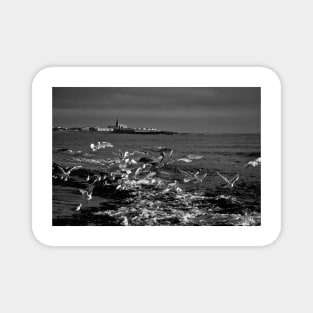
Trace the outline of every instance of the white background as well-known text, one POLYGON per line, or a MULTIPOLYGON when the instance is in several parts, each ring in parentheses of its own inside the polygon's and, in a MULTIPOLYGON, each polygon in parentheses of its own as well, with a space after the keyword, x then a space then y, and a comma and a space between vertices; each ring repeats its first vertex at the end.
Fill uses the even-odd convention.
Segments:
POLYGON ((1 55, 1 133, 2 195, 0 236, 1 252, 1 296, 0 309, 4 312, 178 312, 275 312, 287 311, 312 312, 312 220, 313 210, 310 197, 312 193, 312 168, 310 164, 312 153, 312 48, 311 43, 312 9, 309 1, 215 1, 167 1, 55 1, 29 1, 6 1, 0 9, 1 55), (283 222, 281 236, 273 245, 262 248, 48 248, 36 242, 31 231, 31 82, 36 72, 45 67, 58 65, 238 65, 259 65, 271 67, 279 74, 283 87, 283 222))
POLYGON ((281 169, 279 165, 281 161, 281 85, 279 78, 273 71, 263 67, 50 67, 39 72, 33 80, 32 89, 32 143, 33 147, 32 172, 32 227, 34 235, 43 244, 55 246, 229 246, 262 246, 270 244, 278 238, 281 228, 281 169), (53 227, 51 223, 52 217, 52 187, 51 172, 52 156, 51 152, 52 142, 52 100, 51 91, 53 86, 61 86, 90 87, 101 86, 114 87, 121 86, 154 87, 158 86, 167 87, 240 87, 257 86, 261 88, 262 107, 261 112, 261 127, 262 167, 261 172, 262 184, 261 188, 262 220, 261 226, 255 227, 234 227, 230 226, 210 227, 152 227, 67 227, 53 227), (276 188, 276 194, 272 193, 276 188))

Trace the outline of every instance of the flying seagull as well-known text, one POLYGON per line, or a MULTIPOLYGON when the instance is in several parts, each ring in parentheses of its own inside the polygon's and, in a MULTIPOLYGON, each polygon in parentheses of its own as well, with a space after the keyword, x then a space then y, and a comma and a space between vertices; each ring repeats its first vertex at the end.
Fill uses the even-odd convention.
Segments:
POLYGON ((110 148, 108 147, 113 147, 113 145, 111 143, 107 142, 98 142, 96 146, 93 142, 92 144, 91 142, 90 147, 91 148, 93 152, 97 151, 101 149, 110 148))
POLYGON ((207 175, 207 173, 205 173, 201 176, 199 176, 200 171, 195 172, 197 173, 193 173, 186 171, 184 171, 179 169, 180 172, 185 176, 184 181, 186 183, 192 181, 194 181, 194 183, 198 183, 203 181, 203 180, 207 175))
POLYGON ((188 159, 193 160, 194 159, 195 160, 203 158, 203 156, 194 154, 190 154, 186 156, 188 159))
POLYGON ((148 164, 155 165, 162 164, 163 160, 164 160, 165 156, 164 152, 161 152, 161 155, 158 157, 157 158, 153 156, 150 157, 146 155, 146 156, 141 157, 138 161, 138 163, 148 164))
POLYGON ((82 203, 77 206, 76 211, 80 211, 82 207, 83 204, 82 203))
POLYGON ((63 168, 63 167, 59 165, 55 165, 54 169, 57 170, 56 177, 58 177, 62 180, 67 181, 72 171, 76 170, 77 169, 82 168, 82 166, 76 166, 68 168, 63 168))
POLYGON ((261 157, 258 158, 252 161, 250 161, 244 166, 247 168, 250 166, 255 167, 259 166, 260 164, 261 166, 261 157))
POLYGON ((173 149, 166 147, 161 146, 151 149, 151 151, 158 152, 160 153, 163 152, 171 153, 173 150, 173 149))
MULTIPOLYGON (((194 174, 193 174, 190 172, 189 172, 182 170, 179 169, 179 173, 180 172, 185 176, 184 181, 186 183, 192 181, 194 178, 194 174)), ((200 171, 196 172, 199 173, 199 172, 200 171)))
MULTIPOLYGON (((99 180, 95 180, 92 184, 90 184, 88 188, 86 190, 80 189, 79 188, 79 192, 83 195, 82 196, 85 201, 90 201, 92 198, 92 193, 95 186, 95 183, 99 180)), ((83 203, 81 203, 76 209, 76 211, 80 211, 83 205, 83 203)))
POLYGON ((177 159, 177 161, 182 161, 186 163, 189 163, 193 161, 188 158, 179 158, 181 159, 177 159))
POLYGON ((218 172, 216 173, 226 182, 226 186, 225 187, 233 188, 235 183, 239 180, 239 173, 238 173, 231 179, 230 180, 228 179, 224 176, 218 172))
POLYGON ((84 200, 88 201, 92 199, 92 190, 87 190, 79 189, 79 190, 82 195, 84 200))
POLYGON ((177 159, 177 161, 182 161, 188 163, 192 162, 192 160, 197 160, 203 158, 203 156, 194 154, 190 154, 181 158, 177 159))

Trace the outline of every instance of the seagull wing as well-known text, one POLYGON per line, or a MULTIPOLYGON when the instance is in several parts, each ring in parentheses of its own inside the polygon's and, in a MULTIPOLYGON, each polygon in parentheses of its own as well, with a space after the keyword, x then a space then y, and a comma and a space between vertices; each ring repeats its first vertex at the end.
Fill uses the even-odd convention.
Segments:
POLYGON ((103 147, 113 147, 113 145, 111 143, 107 142, 102 142, 100 145, 103 147))
POLYGON ((134 151, 129 155, 141 154, 145 154, 145 152, 139 151, 134 151))
POLYGON ((198 155, 194 154, 190 154, 185 157, 192 160, 193 158, 195 160, 203 158, 203 156, 198 155))
POLYGON ((245 164, 244 167, 247 168, 252 164, 249 162, 245 164))
POLYGON ((238 181, 240 176, 239 173, 237 173, 234 178, 233 177, 230 181, 231 184, 233 184, 237 181, 238 181))
POLYGON ((58 172, 62 172, 60 173, 65 174, 65 170, 61 167, 62 166, 56 165, 56 169, 60 171, 58 172))
POLYGON ((162 155, 154 159, 155 162, 161 162, 162 161, 164 157, 162 155))
POLYGON ((167 175, 165 176, 170 176, 170 174, 169 173, 165 171, 160 171, 159 169, 158 174, 167 175))
POLYGON ((135 178, 138 174, 142 169, 141 167, 140 167, 138 167, 134 174, 135 178))
POLYGON ((181 159, 177 159, 177 161, 182 161, 188 163, 192 162, 193 161, 187 158, 179 158, 181 159))
POLYGON ((72 173, 71 172, 80 168, 82 168, 82 166, 75 166, 73 167, 68 170, 68 173, 72 173))
POLYGON ((224 176, 217 171, 216 173, 228 184, 230 184, 230 181, 224 176))
POLYGON ((200 179, 198 180, 202 182, 207 175, 207 173, 206 173, 201 176, 203 177, 197 177, 200 179))
POLYGON ((90 147, 92 150, 93 152, 94 150, 94 152, 98 150, 98 148, 93 142, 92 144, 91 142, 90 147))
POLYGON ((169 187, 173 187, 177 185, 177 183, 176 179, 173 183, 169 183, 168 185, 169 187))
POLYGON ((173 150, 171 148, 165 147, 158 147, 156 151, 159 152, 170 152, 173 150))
POLYGON ((137 161, 133 159, 132 159, 128 162, 132 165, 137 164, 137 161))
POLYGON ((193 176, 190 172, 184 171, 180 169, 178 169, 179 171, 180 172, 184 175, 190 178, 193 178, 193 176))
POLYGON ((144 177, 144 179, 148 179, 155 176, 156 174, 156 172, 149 172, 151 173, 147 173, 149 174, 145 176, 147 177, 144 177))
POLYGON ((95 181, 89 185, 87 191, 90 195, 92 193, 95 186, 96 181, 95 181))
POLYGON ((86 196, 88 192, 87 190, 79 189, 79 192, 84 196, 86 196))
POLYGON ((173 151, 172 149, 168 155, 166 161, 164 158, 164 164, 166 165, 172 163, 174 161, 173 158, 173 151))

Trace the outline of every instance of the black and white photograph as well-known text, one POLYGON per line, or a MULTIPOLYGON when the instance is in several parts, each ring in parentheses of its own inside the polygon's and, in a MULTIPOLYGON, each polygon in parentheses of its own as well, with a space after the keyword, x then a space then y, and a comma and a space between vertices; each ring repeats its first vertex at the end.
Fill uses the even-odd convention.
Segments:
POLYGON ((306 160, 312 155, 313 108, 311 104, 313 4, 309 1, 160 1, 61 1, 47 2, 30 0, 26 1, 2 1, 2 64, 1 69, 2 85, 2 205, 1 312, 62 313, 132 312, 139 313, 200 313, 210 311, 214 313, 313 312, 310 283, 313 277, 312 228, 310 224, 313 213, 309 199, 311 193, 313 171, 306 160))
POLYGON ((52 226, 261 226, 261 87, 211 87, 52 87, 53 121, 52 134, 53 138, 52 191, 52 226))

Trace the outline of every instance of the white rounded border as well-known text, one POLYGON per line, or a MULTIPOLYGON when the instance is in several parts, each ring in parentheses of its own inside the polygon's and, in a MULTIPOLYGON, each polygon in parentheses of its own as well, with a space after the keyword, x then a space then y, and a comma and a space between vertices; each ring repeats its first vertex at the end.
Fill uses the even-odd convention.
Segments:
POLYGON ((32 225, 34 235, 42 244, 50 246, 262 246, 270 244, 278 238, 281 228, 281 84, 279 78, 272 70, 262 67, 51 67, 42 70, 34 77, 32 88, 32 225), (157 226, 134 227, 90 226, 52 226, 52 180, 51 175, 52 153, 52 87, 70 87, 205 87, 261 87, 261 153, 262 157, 261 178, 261 226, 250 227, 224 226, 202 226, 198 227, 190 226, 179 227, 157 226))

